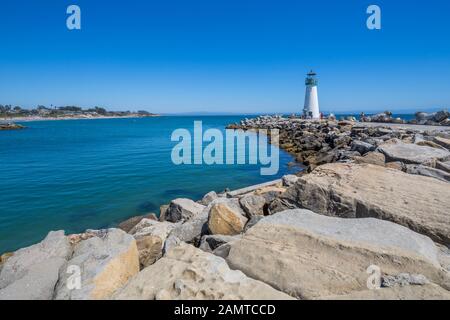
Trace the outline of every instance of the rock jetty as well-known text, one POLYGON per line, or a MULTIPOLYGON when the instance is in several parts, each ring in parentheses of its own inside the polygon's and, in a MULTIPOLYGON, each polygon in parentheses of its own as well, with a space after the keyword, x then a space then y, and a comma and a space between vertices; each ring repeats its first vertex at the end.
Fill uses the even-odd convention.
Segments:
POLYGON ((450 112, 446 110, 442 110, 434 113, 417 112, 414 119, 407 121, 402 119, 398 117, 394 118, 392 112, 387 111, 385 112, 370 116, 366 116, 363 112, 360 116, 360 121, 365 122, 387 123, 408 124, 430 125, 435 126, 450 126, 450 112))
POLYGON ((280 128, 280 145, 307 167, 305 171, 270 182, 237 190, 218 193, 211 191, 201 199, 175 199, 162 207, 157 218, 154 214, 132 218, 119 225, 121 229, 89 230, 82 234, 65 235, 63 231, 51 232, 41 243, 0 256, 0 299, 287 299, 450 299, 450 160, 450 132, 439 127, 432 130, 417 127, 368 126, 361 122, 333 120, 311 121, 278 117, 261 117, 230 126, 241 129, 280 128))

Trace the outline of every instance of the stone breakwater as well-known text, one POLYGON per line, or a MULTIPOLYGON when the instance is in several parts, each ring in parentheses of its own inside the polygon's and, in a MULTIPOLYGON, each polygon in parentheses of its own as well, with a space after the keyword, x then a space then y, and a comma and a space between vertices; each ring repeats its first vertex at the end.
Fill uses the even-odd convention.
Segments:
POLYGON ((234 126, 244 129, 278 128, 282 137, 281 146, 298 156, 299 161, 307 163, 308 171, 301 174, 286 176, 279 180, 238 190, 217 193, 212 191, 200 199, 175 199, 160 208, 159 218, 154 214, 131 218, 114 229, 102 230, 88 230, 83 234, 65 235, 64 231, 50 232, 42 242, 0 257, 0 299, 450 299, 450 170, 449 131, 383 127, 367 127, 350 121, 309 121, 262 116, 234 126), (79 270, 79 286, 74 286, 75 270, 79 270), (366 270, 379 270, 379 274, 368 274, 366 270))
POLYGON ((363 122, 388 123, 405 124, 431 125, 434 126, 450 126, 450 113, 446 110, 442 110, 434 113, 418 112, 415 115, 415 119, 409 120, 407 121, 399 117, 395 118, 393 117, 392 112, 387 111, 385 112, 370 116, 366 116, 363 112, 360 116, 360 120, 363 122))

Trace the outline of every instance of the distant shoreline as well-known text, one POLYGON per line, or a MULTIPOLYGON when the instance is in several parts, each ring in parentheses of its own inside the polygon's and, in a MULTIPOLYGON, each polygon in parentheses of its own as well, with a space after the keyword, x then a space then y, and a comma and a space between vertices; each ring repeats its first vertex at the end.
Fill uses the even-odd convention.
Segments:
POLYGON ((44 117, 34 116, 24 117, 0 118, 0 121, 11 122, 26 122, 43 121, 47 121, 70 120, 85 120, 108 119, 116 119, 139 118, 144 118, 159 117, 162 115, 156 114, 152 115, 146 116, 133 115, 121 116, 105 116, 85 117, 81 116, 79 117, 44 117))

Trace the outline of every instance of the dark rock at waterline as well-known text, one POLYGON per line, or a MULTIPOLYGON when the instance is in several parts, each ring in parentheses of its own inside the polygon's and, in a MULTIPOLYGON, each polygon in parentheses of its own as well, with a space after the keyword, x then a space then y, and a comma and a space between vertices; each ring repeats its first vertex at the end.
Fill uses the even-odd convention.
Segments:
POLYGON ((11 123, 0 123, 0 131, 3 130, 18 130, 26 128, 25 126, 19 124, 11 123))

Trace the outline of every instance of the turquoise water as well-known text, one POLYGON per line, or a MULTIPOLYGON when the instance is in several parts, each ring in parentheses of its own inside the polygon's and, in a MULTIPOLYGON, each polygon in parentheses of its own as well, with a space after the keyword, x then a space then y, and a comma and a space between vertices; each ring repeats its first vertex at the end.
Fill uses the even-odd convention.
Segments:
POLYGON ((187 128, 192 132, 194 120, 202 120, 204 129, 211 128, 225 129, 226 124, 239 121, 242 117, 230 116, 208 117, 171 117, 128 119, 112 119, 27 122, 25 130, 0 132, 0 253, 13 250, 39 241, 51 230, 63 229, 70 233, 80 232, 86 229, 109 227, 131 216, 152 212, 159 213, 159 206, 179 197, 198 199, 211 190, 220 191, 227 187, 233 189, 275 179, 297 168, 289 168, 287 164, 293 160, 290 155, 280 151, 280 170, 277 176, 260 176, 260 166, 250 165, 216 166, 175 166, 171 160, 171 151, 176 142, 169 141, 172 131, 177 128, 187 128))

